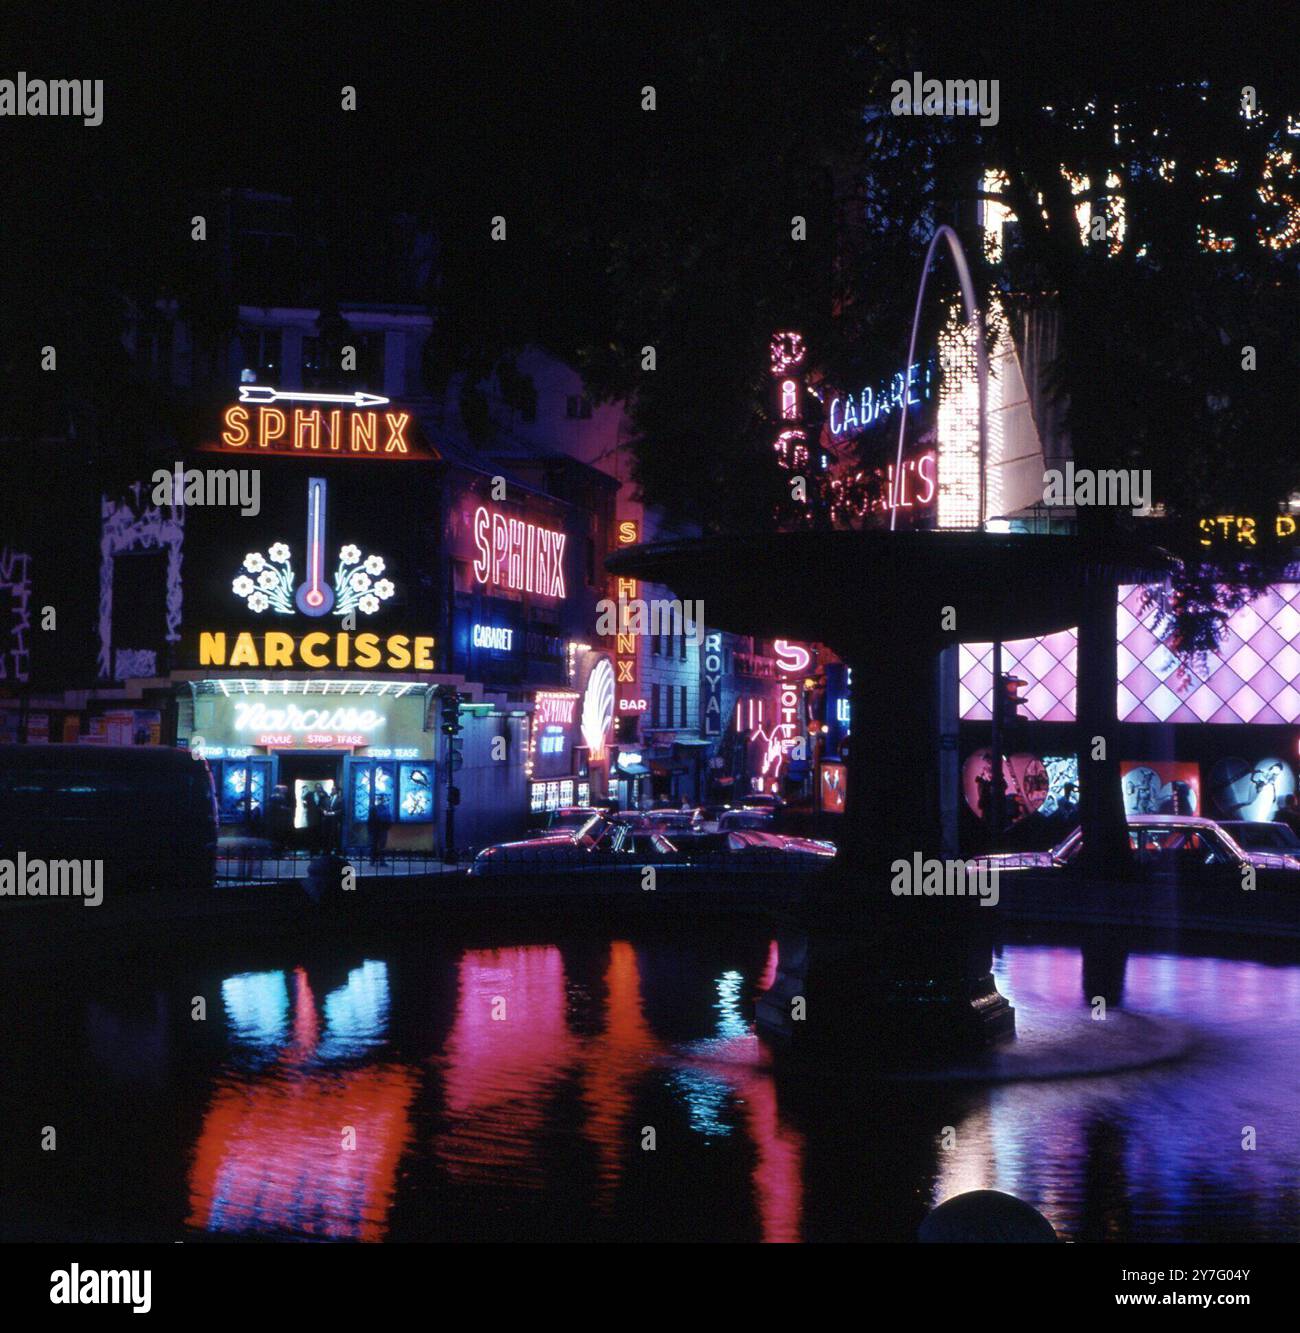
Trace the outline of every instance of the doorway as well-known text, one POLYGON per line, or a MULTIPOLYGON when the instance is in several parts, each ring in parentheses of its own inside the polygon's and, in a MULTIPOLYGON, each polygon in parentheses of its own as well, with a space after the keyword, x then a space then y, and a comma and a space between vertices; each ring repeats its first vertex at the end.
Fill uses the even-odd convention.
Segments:
POLYGON ((341 755, 327 753, 281 752, 279 756, 278 783, 287 787, 292 811, 291 839, 294 845, 309 850, 318 850, 321 834, 321 825, 324 803, 334 791, 341 790, 341 755))

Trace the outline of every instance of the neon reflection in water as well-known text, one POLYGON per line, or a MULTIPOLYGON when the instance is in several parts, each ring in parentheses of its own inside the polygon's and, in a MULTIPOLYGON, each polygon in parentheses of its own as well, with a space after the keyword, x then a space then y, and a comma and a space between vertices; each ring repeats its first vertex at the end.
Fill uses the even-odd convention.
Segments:
MULTIPOLYGON (((608 1210, 633 1152, 642 1151, 642 1127, 633 1118, 639 1088, 665 1066, 686 1110, 690 1128, 703 1136, 729 1135, 742 1124, 756 1149, 753 1183, 764 1240, 798 1240, 802 1209, 802 1139, 782 1121, 765 1055, 741 1009, 745 991, 743 975, 730 971, 717 981, 717 1030, 713 1037, 671 1048, 657 1038, 646 1019, 637 954, 630 942, 613 941, 604 977, 605 1002, 601 1029, 586 1038, 571 1032, 566 1018, 567 984, 560 950, 549 945, 465 952, 460 961, 457 1016, 443 1053, 444 1105, 451 1124, 436 1137, 434 1153, 452 1175, 507 1192, 524 1184, 540 1192, 548 1186, 541 1155, 545 1128, 567 1083, 576 1075, 584 1113, 580 1131, 597 1156, 595 1206, 608 1210)), ((763 978, 769 986, 776 969, 771 951, 763 978)))
POLYGON ((384 1039, 388 1018, 388 973, 383 962, 367 961, 324 999, 322 1019, 306 970, 295 969, 291 984, 282 971, 230 977, 222 986, 227 1025, 246 1066, 228 1071, 215 1088, 190 1166, 190 1226, 212 1231, 237 1232, 260 1231, 370 1241, 383 1240, 394 1193, 398 1163, 410 1139, 409 1109, 418 1086, 415 1071, 395 1061, 350 1068, 348 1062, 368 1056, 384 1039))

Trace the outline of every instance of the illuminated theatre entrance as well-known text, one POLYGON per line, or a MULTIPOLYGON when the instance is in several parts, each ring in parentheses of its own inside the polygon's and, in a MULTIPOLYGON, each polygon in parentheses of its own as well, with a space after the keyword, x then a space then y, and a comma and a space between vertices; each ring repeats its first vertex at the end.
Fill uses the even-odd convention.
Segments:
POLYGON ((320 816, 331 795, 339 793, 338 834, 344 847, 365 847, 372 813, 392 821, 387 844, 395 850, 432 850, 438 774, 434 762, 434 732, 426 727, 432 686, 414 681, 212 678, 188 680, 181 701, 179 739, 211 764, 216 786, 222 835, 268 837, 291 849, 309 850, 320 841, 320 816))

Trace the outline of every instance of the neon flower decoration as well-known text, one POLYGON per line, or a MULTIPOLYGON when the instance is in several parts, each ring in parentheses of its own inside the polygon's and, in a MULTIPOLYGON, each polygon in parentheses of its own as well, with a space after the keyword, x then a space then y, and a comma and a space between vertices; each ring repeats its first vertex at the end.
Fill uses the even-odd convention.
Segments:
MULTIPOLYGON (((296 613, 294 571, 289 547, 282 541, 271 545, 265 554, 253 552, 246 555, 239 574, 232 582, 233 593, 246 600, 249 610, 259 614, 268 610, 280 615, 292 615, 296 613)), ((386 568, 383 557, 363 554, 354 544, 342 547, 333 579, 333 614, 342 616, 354 611, 373 616, 395 593, 395 584, 383 576, 386 568)))

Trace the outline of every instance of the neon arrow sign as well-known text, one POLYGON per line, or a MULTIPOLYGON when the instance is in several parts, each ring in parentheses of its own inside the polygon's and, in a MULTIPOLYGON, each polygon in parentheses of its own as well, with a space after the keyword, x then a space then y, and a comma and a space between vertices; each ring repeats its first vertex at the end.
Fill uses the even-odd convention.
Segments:
POLYGON ((301 612, 310 616, 324 616, 333 608, 334 592, 325 579, 324 569, 326 530, 325 509, 326 483, 324 479, 313 478, 308 481, 307 564, 307 579, 297 588, 295 602, 301 612))
POLYGON ((239 402, 263 404, 279 401, 337 403, 361 407, 377 406, 389 403, 390 398, 361 391, 350 393, 321 393, 278 390, 269 386, 241 385, 239 402))

